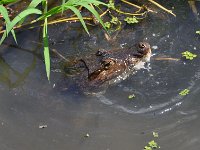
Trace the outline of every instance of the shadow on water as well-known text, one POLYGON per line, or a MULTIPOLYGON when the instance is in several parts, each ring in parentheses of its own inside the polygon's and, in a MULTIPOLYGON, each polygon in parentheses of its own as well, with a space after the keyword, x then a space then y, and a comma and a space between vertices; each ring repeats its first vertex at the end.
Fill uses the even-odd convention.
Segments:
MULTIPOLYGON (((74 149, 81 150, 117 150, 142 149, 148 141, 152 140, 152 131, 159 132, 158 142, 161 148, 176 150, 196 149, 200 148, 200 135, 198 131, 200 122, 199 113, 200 115, 198 98, 200 95, 200 89, 199 85, 200 81, 199 53, 200 47, 199 40, 199 36, 195 34, 196 30, 200 29, 200 22, 196 19, 187 2, 179 2, 167 1, 166 5, 173 8, 178 17, 174 18, 166 14, 152 14, 138 25, 132 27, 127 25, 119 34, 115 41, 107 42, 104 38, 103 32, 97 27, 91 27, 90 32, 90 37, 86 34, 78 23, 70 24, 53 25, 49 27, 49 37, 50 47, 56 49, 65 56, 70 59, 94 53, 99 49, 109 49, 122 48, 127 46, 131 46, 139 41, 148 41, 151 45, 153 51, 153 55, 149 66, 138 71, 119 83, 109 86, 103 94, 97 94, 94 96, 89 96, 81 94, 75 85, 71 90, 62 90, 68 88, 69 84, 73 83, 72 79, 63 77, 59 59, 52 54, 52 58, 51 83, 47 81, 42 55, 42 45, 37 42, 40 41, 40 34, 38 29, 27 31, 19 32, 17 37, 20 45, 14 46, 2 45, 0 53, 0 117, 1 147, 5 150, 19 150, 23 149, 36 150, 74 149), (190 61, 182 59, 178 61, 171 61, 157 60, 154 58, 165 57, 181 58, 181 53, 187 50, 199 55, 194 60, 190 61), (184 89, 189 89, 190 93, 184 97, 178 94, 184 89), (130 94, 135 94, 135 99, 127 99, 130 94), (47 128, 39 129, 39 125, 47 125, 47 128), (83 138, 87 133, 91 136, 88 138, 83 138)), ((8 39, 5 43, 11 43, 12 40, 8 39)), ((200 6, 197 1, 197 9, 200 6)))

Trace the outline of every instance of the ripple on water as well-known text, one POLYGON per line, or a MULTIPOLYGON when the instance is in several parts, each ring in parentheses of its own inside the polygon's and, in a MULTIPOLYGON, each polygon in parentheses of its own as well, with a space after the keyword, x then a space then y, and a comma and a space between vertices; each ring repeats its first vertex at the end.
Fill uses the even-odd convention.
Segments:
POLYGON ((195 93, 199 92, 200 88, 197 85, 200 78, 200 67, 194 71, 189 73, 185 73, 181 78, 180 75, 174 76, 173 82, 170 81, 172 74, 182 63, 176 66, 165 66, 168 67, 172 67, 170 74, 168 69, 160 69, 164 72, 161 74, 166 74, 165 78, 160 82, 156 80, 159 76, 152 72, 153 68, 149 70, 142 71, 140 70, 134 75, 133 75, 121 83, 117 85, 111 87, 103 94, 97 94, 95 95, 98 100, 99 101, 113 108, 117 109, 126 113, 135 114, 153 113, 154 114, 163 114, 171 111, 183 104, 186 101, 191 100, 190 96, 195 93), (179 92, 183 89, 189 89, 191 94, 184 96, 179 95, 179 92), (132 100, 128 99, 128 95, 135 93, 136 97, 132 100), (177 80, 181 80, 176 83, 182 83, 175 88, 177 89, 171 87, 177 80), (162 82, 167 84, 164 85, 166 86, 162 86, 162 82))

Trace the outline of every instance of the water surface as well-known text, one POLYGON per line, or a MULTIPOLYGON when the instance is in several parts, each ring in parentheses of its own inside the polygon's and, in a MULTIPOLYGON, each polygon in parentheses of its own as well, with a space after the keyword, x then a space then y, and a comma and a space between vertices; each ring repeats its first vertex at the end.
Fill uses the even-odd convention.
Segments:
MULTIPOLYGON (((200 148, 200 134, 198 131, 200 123, 199 99, 200 93, 200 89, 199 85, 200 81, 199 52, 200 48, 199 41, 199 36, 195 34, 196 30, 200 29, 200 24, 186 2, 172 1, 167 1, 167 7, 174 7, 174 11, 178 17, 175 18, 165 13, 160 14, 152 14, 139 24, 133 27, 127 26, 120 32, 115 41, 108 42, 104 39, 103 32, 97 27, 90 27, 90 37, 86 34, 78 23, 72 24, 52 25, 49 29, 50 34, 49 37, 51 47, 56 49, 68 58, 93 53, 100 48, 107 49, 122 48, 133 44, 139 41, 146 41, 151 44, 153 51, 153 55, 149 67, 140 70, 136 73, 129 76, 126 80, 108 87, 105 93, 94 96, 87 96, 75 91, 67 92, 61 89, 67 88, 68 80, 64 79, 58 66, 59 59, 52 57, 51 83, 47 82, 42 55, 42 46, 37 42, 41 42, 40 29, 20 31, 17 35, 19 43, 19 48, 5 45, 1 45, 0 92, 0 121, 1 125, 0 130, 1 135, 0 138, 2 150, 20 150, 24 149, 35 150, 53 150, 57 149, 62 150, 66 149, 83 150, 121 150, 142 149, 149 141, 153 139, 152 132, 155 131, 159 133, 159 138, 155 139, 161 147, 161 149, 182 150, 190 149, 195 150, 200 148), (196 59, 189 61, 182 59, 179 61, 160 61, 153 59, 157 57, 164 57, 181 58, 181 53, 188 50, 198 55, 196 59), (179 92, 184 89, 189 89, 190 93, 186 96, 180 96, 179 92), (135 94, 136 97, 132 100, 127 99, 130 94, 135 94), (39 125, 47 125, 47 128, 39 129, 39 125), (84 137, 87 133, 91 136, 88 138, 84 137)), ((5 43, 11 43, 13 39, 8 39, 5 43)), ((196 7, 200 8, 198 2, 196 7)))

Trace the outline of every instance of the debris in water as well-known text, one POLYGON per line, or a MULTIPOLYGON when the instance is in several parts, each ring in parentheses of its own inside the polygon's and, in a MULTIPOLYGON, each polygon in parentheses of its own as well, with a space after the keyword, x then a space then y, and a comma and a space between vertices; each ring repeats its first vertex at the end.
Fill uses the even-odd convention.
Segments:
POLYGON ((90 136, 88 133, 84 135, 85 138, 89 138, 90 136))
POLYGON ((136 95, 132 94, 128 96, 128 99, 132 99, 136 97, 134 96, 136 95))
POLYGON ((47 128, 47 125, 39 125, 39 129, 47 128))

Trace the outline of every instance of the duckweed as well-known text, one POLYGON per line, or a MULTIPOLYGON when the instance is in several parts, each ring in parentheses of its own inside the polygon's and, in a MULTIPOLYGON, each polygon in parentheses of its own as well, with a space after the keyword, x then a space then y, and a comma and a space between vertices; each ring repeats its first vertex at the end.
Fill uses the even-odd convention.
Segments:
POLYGON ((186 89, 182 90, 179 94, 179 95, 184 96, 190 93, 188 92, 191 90, 186 89))
POLYGON ((199 34, 200 36, 200 30, 195 32, 197 33, 195 34, 199 34))
POLYGON ((150 147, 155 149, 159 147, 158 146, 157 142, 156 142, 153 140, 148 143, 150 147))
POLYGON ((132 99, 136 97, 134 96, 136 95, 132 94, 128 96, 128 99, 132 99))
POLYGON ((182 57, 184 57, 189 60, 192 60, 197 57, 197 55, 192 53, 188 51, 186 51, 182 53, 182 57))
POLYGON ((154 138, 158 138, 158 136, 159 136, 157 132, 153 132, 153 134, 154 138))
POLYGON ((139 23, 137 22, 139 22, 135 16, 131 17, 127 17, 123 20, 125 21, 129 24, 139 23))
MULTIPOLYGON (((145 146, 143 150, 152 150, 155 149, 153 150, 158 149, 161 147, 157 144, 158 143, 153 140, 151 140, 151 142, 150 140, 146 146, 145 146)), ((156 132, 151 132, 153 133, 153 137, 156 138, 158 138, 158 133, 156 132)))
POLYGON ((148 142, 148 145, 144 147, 144 150, 148 150, 157 149, 161 147, 159 145, 158 147, 157 141, 156 143, 153 139, 152 141, 148 142))
POLYGON ((152 148, 148 146, 146 146, 145 145, 144 150, 152 150, 152 148))
POLYGON ((104 24, 107 29, 110 29, 111 27, 111 23, 109 22, 105 22, 104 24))
POLYGON ((109 22, 116 25, 117 25, 119 21, 120 20, 116 17, 112 17, 111 21, 109 22))

